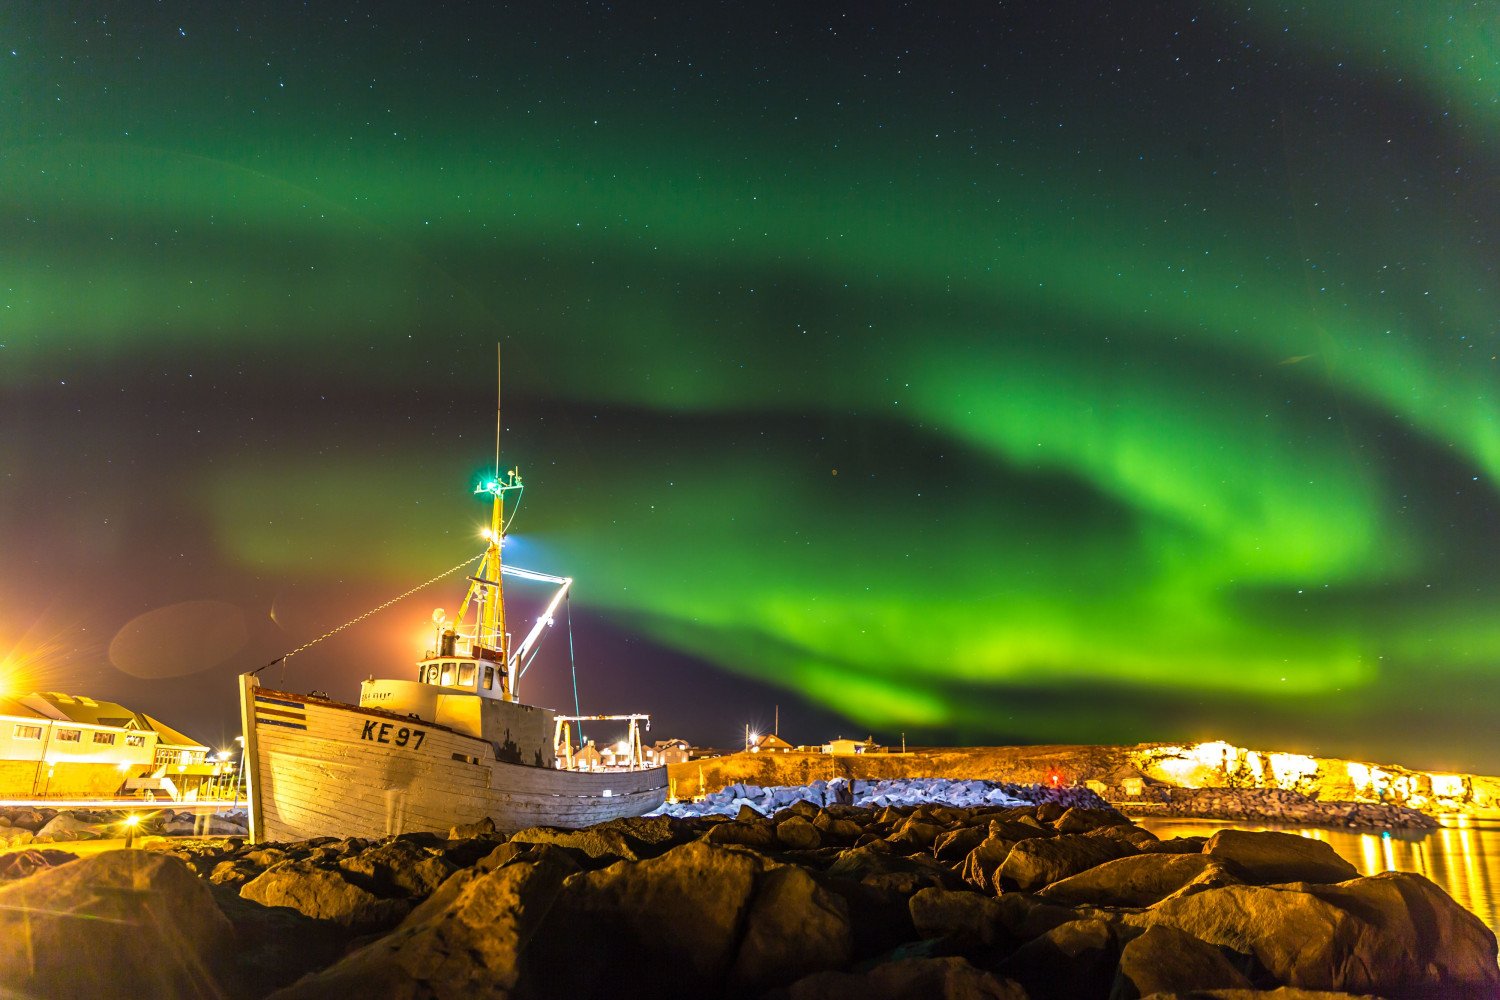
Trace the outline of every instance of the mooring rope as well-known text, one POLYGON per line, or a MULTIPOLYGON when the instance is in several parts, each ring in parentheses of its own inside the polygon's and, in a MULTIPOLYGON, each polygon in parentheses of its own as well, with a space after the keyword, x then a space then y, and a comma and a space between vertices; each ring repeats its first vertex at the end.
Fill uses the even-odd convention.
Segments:
POLYGON ((261 671, 298 653, 350 627, 462 569, 475 561, 478 557, 470 557, 442 573, 340 625, 252 671, 250 675, 258 675, 261 671))

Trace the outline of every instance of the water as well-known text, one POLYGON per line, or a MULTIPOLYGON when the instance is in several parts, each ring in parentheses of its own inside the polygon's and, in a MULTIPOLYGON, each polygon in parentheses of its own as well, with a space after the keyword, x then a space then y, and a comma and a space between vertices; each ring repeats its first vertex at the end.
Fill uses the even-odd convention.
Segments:
POLYGON ((1428 877, 1500 935, 1500 820, 1448 820, 1439 830, 1368 832, 1271 824, 1241 824, 1223 821, 1162 818, 1139 818, 1134 821, 1163 840, 1176 836, 1207 835, 1218 829, 1273 830, 1294 833, 1326 842, 1367 876, 1393 870, 1416 872, 1428 877))

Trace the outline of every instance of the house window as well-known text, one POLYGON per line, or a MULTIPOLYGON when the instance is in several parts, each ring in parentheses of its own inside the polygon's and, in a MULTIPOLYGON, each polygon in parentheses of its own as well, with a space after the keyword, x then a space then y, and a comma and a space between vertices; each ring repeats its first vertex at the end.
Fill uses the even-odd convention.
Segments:
POLYGON ((154 759, 156 764, 174 764, 177 760, 178 752, 172 749, 159 747, 156 752, 154 759))
POLYGON ((21 725, 14 726, 14 736, 16 739, 35 740, 41 740, 43 731, 42 726, 21 725))
POLYGON ((61 729, 56 731, 56 739, 60 742, 81 742, 81 731, 74 729, 61 729))
POLYGON ((146 737, 142 734, 126 734, 126 745, 132 747, 144 747, 146 744, 146 737))
POLYGON ((116 734, 108 732, 98 731, 93 732, 93 744, 114 745, 116 741, 116 734))

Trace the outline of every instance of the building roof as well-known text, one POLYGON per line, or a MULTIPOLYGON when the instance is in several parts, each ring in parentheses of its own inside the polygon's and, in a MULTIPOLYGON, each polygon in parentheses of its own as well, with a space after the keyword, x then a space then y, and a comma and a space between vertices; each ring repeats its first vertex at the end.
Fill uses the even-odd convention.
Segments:
POLYGON ((15 698, 7 696, 0 695, 0 716, 5 716, 40 719, 46 719, 50 717, 15 698))
POLYGON ((10 704, 24 709, 26 715, 55 721, 156 733, 159 745, 207 752, 210 748, 152 717, 129 709, 117 703, 58 692, 34 692, 17 699, 0 698, 0 714, 23 714, 9 712, 5 705, 10 704))
POLYGON ((150 728, 156 731, 158 735, 158 745, 208 751, 210 748, 168 726, 151 716, 143 716, 150 728))
POLYGON ((34 692, 23 697, 22 701, 36 709, 43 715, 52 719, 85 725, 118 728, 143 729, 151 728, 145 717, 117 703, 97 700, 86 696, 72 695, 60 692, 34 692))

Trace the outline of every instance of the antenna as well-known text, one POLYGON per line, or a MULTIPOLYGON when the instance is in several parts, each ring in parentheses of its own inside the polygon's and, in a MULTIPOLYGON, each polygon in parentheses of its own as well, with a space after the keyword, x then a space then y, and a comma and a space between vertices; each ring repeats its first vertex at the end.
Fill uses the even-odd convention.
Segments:
POLYGON ((495 345, 495 479, 499 479, 499 340, 496 340, 495 345))
POLYGON ((497 375, 496 420, 494 477, 498 481, 500 474, 500 450, 501 416, 501 345, 497 340, 497 375))

